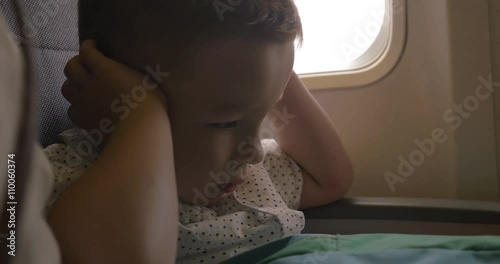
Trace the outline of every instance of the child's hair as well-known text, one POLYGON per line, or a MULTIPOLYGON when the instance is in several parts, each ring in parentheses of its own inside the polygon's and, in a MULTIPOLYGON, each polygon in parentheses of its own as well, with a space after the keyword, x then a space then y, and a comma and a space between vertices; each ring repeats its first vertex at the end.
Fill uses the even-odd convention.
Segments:
POLYGON ((136 50, 141 47, 142 41, 150 41, 161 42, 161 49, 168 49, 171 54, 169 59, 174 59, 176 53, 196 42, 195 40, 250 33, 254 36, 280 41, 295 40, 302 42, 302 25, 294 0, 79 0, 79 30, 80 42, 90 38, 96 39, 100 50, 109 56, 113 57, 112 51, 116 44, 121 45, 125 42, 136 50))

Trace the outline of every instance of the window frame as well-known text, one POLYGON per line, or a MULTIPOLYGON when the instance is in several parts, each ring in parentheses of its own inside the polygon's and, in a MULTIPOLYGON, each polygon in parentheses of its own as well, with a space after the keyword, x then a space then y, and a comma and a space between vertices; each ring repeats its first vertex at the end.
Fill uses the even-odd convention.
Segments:
POLYGON ((406 43, 407 35, 407 0, 386 0, 386 13, 384 16, 384 26, 387 25, 387 30, 382 30, 372 46, 377 45, 383 45, 386 47, 371 51, 379 54, 370 53, 371 48, 357 60, 366 60, 366 57, 370 58, 365 65, 360 68, 351 70, 316 73, 299 74, 299 76, 308 89, 313 90, 348 88, 364 86, 374 83, 386 76, 392 71, 399 61, 403 53, 406 43))

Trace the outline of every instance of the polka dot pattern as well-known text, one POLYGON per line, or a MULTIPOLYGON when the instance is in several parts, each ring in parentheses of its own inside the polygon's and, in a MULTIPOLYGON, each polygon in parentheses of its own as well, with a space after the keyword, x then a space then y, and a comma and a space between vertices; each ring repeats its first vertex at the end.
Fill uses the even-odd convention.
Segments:
POLYGON ((54 182, 52 192, 45 210, 49 211, 55 202, 68 186, 96 161, 99 153, 98 149, 92 149, 88 150, 81 146, 88 145, 81 142, 89 142, 89 140, 82 134, 80 129, 75 128, 59 134, 65 144, 54 144, 47 147, 43 151, 49 160, 54 176, 54 182))
POLYGON ((282 151, 275 140, 266 139, 262 141, 265 156, 262 163, 247 166, 247 180, 233 192, 228 194, 212 208, 207 208, 179 202, 179 229, 177 259, 176 263, 219 263, 228 258, 264 244, 286 236, 300 233, 304 226, 305 220, 303 213, 297 210, 299 206, 302 189, 302 174, 298 165, 282 151))
MULTIPOLYGON (((305 220, 303 213, 297 210, 300 203, 300 195, 302 191, 302 174, 298 165, 288 156, 281 149, 275 140, 267 139, 262 141, 265 156, 262 163, 247 165, 247 180, 231 193, 226 194, 217 204, 210 208, 179 202, 179 211, 177 259, 176 263, 219 263, 224 260, 256 247, 286 236, 300 233, 304 226, 305 220)), ((69 185, 83 173, 98 157, 98 149, 83 157, 76 150, 80 141, 86 138, 76 129, 65 132, 61 135, 65 143, 52 145, 43 150, 50 160, 54 174, 54 190, 48 204, 48 210, 69 185)))

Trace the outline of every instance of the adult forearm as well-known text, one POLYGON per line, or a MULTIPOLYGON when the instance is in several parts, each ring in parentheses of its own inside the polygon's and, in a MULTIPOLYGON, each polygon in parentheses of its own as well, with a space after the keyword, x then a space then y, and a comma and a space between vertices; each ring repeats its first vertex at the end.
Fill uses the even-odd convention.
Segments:
POLYGON ((67 189, 55 205, 49 217, 49 221, 59 242, 64 261, 70 263, 174 263, 177 238, 177 194, 170 127, 168 116, 162 105, 154 101, 146 100, 123 121, 118 125, 97 162, 67 189))
POLYGON ((344 195, 349 188, 352 182, 352 164, 336 130, 332 122, 325 112, 309 92, 297 75, 293 73, 282 99, 276 106, 276 110, 282 113, 285 112, 295 117, 281 124, 283 129, 277 131, 276 135, 276 139, 285 152, 289 155, 305 170, 314 178, 319 185, 324 186, 341 193, 340 196, 344 195))

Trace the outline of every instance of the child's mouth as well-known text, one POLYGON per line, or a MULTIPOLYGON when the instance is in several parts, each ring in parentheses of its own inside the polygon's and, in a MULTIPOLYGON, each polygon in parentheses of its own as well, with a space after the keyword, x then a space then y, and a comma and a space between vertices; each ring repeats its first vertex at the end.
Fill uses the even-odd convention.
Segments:
POLYGON ((237 187, 243 183, 244 182, 243 178, 245 178, 246 172, 246 167, 243 167, 242 171, 241 172, 241 181, 237 181, 236 184, 231 182, 223 184, 220 184, 218 185, 222 192, 224 193, 228 193, 232 192, 237 189, 237 187))

